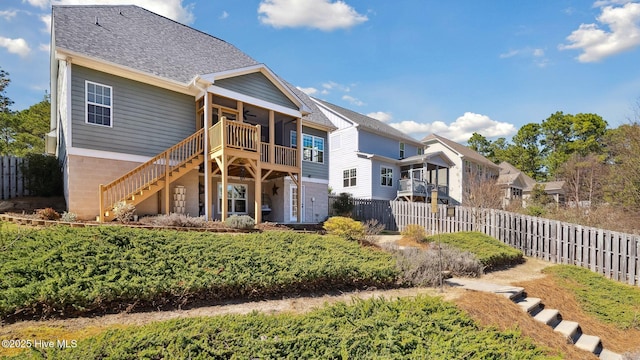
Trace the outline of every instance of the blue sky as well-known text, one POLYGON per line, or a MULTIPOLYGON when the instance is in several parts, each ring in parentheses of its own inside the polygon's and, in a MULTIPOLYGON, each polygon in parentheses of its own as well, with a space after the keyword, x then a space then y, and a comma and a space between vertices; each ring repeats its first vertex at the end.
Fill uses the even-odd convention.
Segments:
MULTIPOLYGON (((466 141, 475 130, 490 138, 512 136, 522 125, 543 120, 556 111, 568 113, 598 113, 614 128, 632 118, 640 97, 640 0, 466 0, 452 1, 406 0, 401 1, 371 0, 53 0, 53 4, 101 4, 130 3, 139 5, 232 43, 253 58, 264 63, 280 76, 314 96, 385 121, 417 138, 434 132, 460 142, 466 141)), ((51 0, 1 0, 0 5, 0 67, 9 72, 12 82, 6 92, 14 102, 13 110, 23 109, 41 100, 49 85, 49 29, 51 0)))

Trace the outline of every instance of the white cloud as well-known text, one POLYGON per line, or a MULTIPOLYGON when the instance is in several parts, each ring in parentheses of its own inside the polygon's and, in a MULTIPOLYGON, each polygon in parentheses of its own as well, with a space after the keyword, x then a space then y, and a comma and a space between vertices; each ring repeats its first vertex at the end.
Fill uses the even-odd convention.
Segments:
POLYGON ((412 120, 404 121, 397 123, 391 123, 390 125, 418 139, 420 139, 431 133, 435 133, 457 142, 465 143, 471 137, 474 132, 478 132, 488 138, 507 137, 518 132, 513 124, 493 120, 487 116, 470 112, 466 112, 452 123, 448 125, 441 121, 437 121, 430 123, 419 123, 412 120))
POLYGON ((44 15, 40 16, 40 19, 45 25, 44 31, 50 33, 51 31, 51 15, 49 14, 44 15))
POLYGON ((335 81, 329 81, 322 84, 322 86, 326 92, 327 93, 332 90, 334 90, 347 93, 351 91, 351 87, 350 86, 334 82, 335 81))
POLYGON ((360 106, 366 105, 365 104, 365 103, 358 99, 349 95, 343 95, 342 98, 342 100, 348 101, 351 105, 360 106))
POLYGON ((5 11, 0 11, 0 17, 4 18, 7 21, 9 21, 17 15, 17 10, 3 10, 5 11))
POLYGON ((16 54, 23 58, 29 55, 31 50, 25 40, 21 38, 16 39, 12 39, 3 37, 0 37, 0 46, 5 48, 11 53, 16 54))
POLYGON ((581 24, 578 29, 573 31, 566 39, 571 43, 558 45, 560 50, 577 49, 584 51, 576 58, 581 62, 596 62, 608 57, 631 49, 640 45, 640 3, 624 1, 609 1, 598 1, 593 5, 599 7, 603 6, 601 14, 597 17, 597 21, 603 26, 609 28, 609 31, 601 29, 598 24, 581 24), (610 4, 625 4, 620 7, 610 6, 610 4))
POLYGON ((383 122, 387 122, 391 120, 393 118, 391 113, 384 112, 380 111, 377 111, 379 112, 374 112, 367 114, 365 114, 369 117, 379 120, 383 122))
POLYGON ((229 13, 225 11, 223 11, 221 15, 220 14, 219 19, 225 19, 229 17, 229 13))
MULTIPOLYGON (((195 18, 193 12, 194 3, 184 5, 182 4, 183 0, 51 0, 52 5, 126 5, 126 4, 139 6, 169 18, 185 24, 192 24, 195 18)), ((46 0, 28 0, 30 4, 43 2, 46 0)))
POLYGON ((594 8, 598 7, 602 7, 612 5, 621 5, 632 2, 634 0, 598 0, 594 2, 593 6, 594 8))
POLYGON ((521 53, 521 51, 519 50, 511 50, 506 53, 500 54, 499 57, 502 58, 509 58, 517 55, 521 53))
POLYGON ((259 3, 258 12, 260 21, 264 24, 272 26, 276 28, 291 27, 308 27, 328 31, 343 28, 350 28, 368 20, 367 16, 358 13, 350 6, 343 1, 321 0, 264 0, 259 3))
POLYGON ((38 48, 40 51, 47 52, 47 53, 50 52, 50 44, 48 43, 44 44, 43 43, 39 44, 38 48))
POLYGON ((47 9, 50 5, 50 0, 24 0, 21 2, 25 3, 25 2, 30 4, 32 6, 37 7, 43 9, 47 9))
POLYGON ((311 87, 304 88, 302 87, 297 87, 297 89, 298 89, 306 94, 310 96, 314 95, 318 93, 318 89, 311 87))

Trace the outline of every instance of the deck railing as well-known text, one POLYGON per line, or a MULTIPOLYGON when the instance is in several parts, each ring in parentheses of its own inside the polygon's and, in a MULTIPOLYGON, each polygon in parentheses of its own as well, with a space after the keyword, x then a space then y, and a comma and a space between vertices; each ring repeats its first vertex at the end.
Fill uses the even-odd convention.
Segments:
POLYGON ((125 200, 131 196, 140 192, 159 180, 163 179, 168 174, 175 169, 203 153, 204 145, 204 130, 202 129, 195 133, 135 168, 119 178, 106 185, 100 185, 100 213, 102 217, 105 214, 106 210, 110 209, 118 202, 125 200))
POLYGON ((210 151, 214 152, 218 150, 223 146, 226 148, 231 148, 245 151, 256 152, 258 151, 260 129, 259 125, 253 125, 226 119, 223 118, 209 129, 210 147, 210 151))
POLYGON ((274 163, 278 165, 283 165, 287 166, 296 167, 297 165, 297 149, 295 148, 287 147, 278 145, 274 145, 274 163))

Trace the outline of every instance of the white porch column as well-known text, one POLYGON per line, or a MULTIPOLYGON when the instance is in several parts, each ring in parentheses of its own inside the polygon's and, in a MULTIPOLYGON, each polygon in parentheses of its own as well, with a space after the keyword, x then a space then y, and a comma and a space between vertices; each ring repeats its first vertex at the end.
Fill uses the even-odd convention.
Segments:
POLYGON ((211 99, 208 92, 205 93, 204 112, 204 158, 205 156, 204 165, 204 194, 205 202, 204 206, 205 212, 205 218, 208 220, 212 220, 211 201, 212 197, 211 188, 211 165, 209 151, 209 128, 212 126, 211 121, 211 99))

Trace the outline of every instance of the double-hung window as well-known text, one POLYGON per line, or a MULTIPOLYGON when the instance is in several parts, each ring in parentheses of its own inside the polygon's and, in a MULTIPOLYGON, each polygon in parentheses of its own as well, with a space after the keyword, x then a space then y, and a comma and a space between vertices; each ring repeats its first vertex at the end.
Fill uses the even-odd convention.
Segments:
POLYGON ((351 169, 347 169, 343 171, 343 187, 351 187, 356 186, 357 182, 356 180, 357 176, 357 172, 355 167, 351 169))
POLYGON ((324 138, 314 136, 306 134, 303 134, 303 160, 313 162, 320 163, 324 163, 324 138))
POLYGON ((390 168, 382 166, 381 169, 381 176, 380 174, 381 180, 381 186, 387 186, 389 187, 393 186, 393 172, 392 168, 390 168))
POLYGON ((399 152, 400 159, 404 159, 405 157, 405 143, 402 142, 401 141, 399 145, 400 153, 399 152))
POLYGON ((85 82, 86 92, 86 123, 104 126, 112 127, 112 102, 113 96, 112 87, 88 81, 85 82))
MULTIPOLYGON (((247 186, 243 184, 227 184, 227 206, 228 214, 247 214, 247 198, 248 194, 247 190, 247 186)), ((222 211, 222 183, 218 183, 218 212, 221 213, 222 211)))

